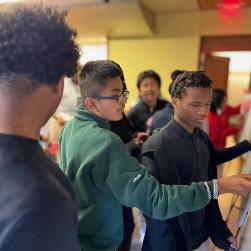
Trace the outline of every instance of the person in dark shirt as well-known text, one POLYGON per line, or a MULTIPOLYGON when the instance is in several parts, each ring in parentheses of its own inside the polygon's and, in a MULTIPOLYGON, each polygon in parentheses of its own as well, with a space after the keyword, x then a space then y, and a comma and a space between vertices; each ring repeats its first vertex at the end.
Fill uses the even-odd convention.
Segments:
POLYGON ((149 128, 150 126, 150 133, 151 135, 154 130, 161 128, 167 124, 171 119, 173 115, 173 107, 171 103, 169 102, 167 102, 166 106, 161 110, 156 112, 152 117, 150 122, 149 128))
MULTIPOLYGON (((205 181, 216 178, 217 174, 216 165, 228 161, 251 149, 250 141, 244 141, 233 147, 222 150, 216 150, 205 132, 199 128, 202 122, 206 119, 212 98, 212 82, 203 72, 185 72, 176 78, 171 89, 171 95, 174 108, 174 116, 168 124, 152 136, 143 144, 142 153, 142 162, 149 170, 161 183, 170 185, 177 184, 184 185, 193 182, 205 181)), ((206 208, 190 213, 185 213, 180 216, 164 221, 154 220, 146 217, 146 232, 143 247, 143 251, 174 251, 211 250, 208 244, 209 236, 217 247, 227 249, 230 245, 236 245, 235 241, 231 233, 227 227, 221 216, 217 200, 212 200, 206 208)))
POLYGON ((139 100, 137 104, 131 108, 127 115, 127 117, 132 127, 133 132, 146 132, 147 128, 146 123, 147 119, 151 117, 156 111, 163 109, 167 105, 167 101, 160 99, 160 95, 161 79, 159 75, 155 71, 151 70, 147 70, 140 73, 138 77, 137 83, 137 87, 139 91, 139 100))
POLYGON ((75 42, 76 33, 65 24, 65 12, 60 12, 53 8, 40 4, 31 6, 19 5, 10 11, 1 13, 0 18, 0 140, 0 182, 1 186, 0 199, 0 250, 15 251, 19 250, 26 251, 80 251, 80 246, 77 237, 77 208, 75 202, 73 190, 68 180, 55 163, 47 157, 39 144, 39 131, 55 111, 61 99, 63 91, 63 80, 65 75, 71 76, 75 71, 79 55, 79 49, 75 42))

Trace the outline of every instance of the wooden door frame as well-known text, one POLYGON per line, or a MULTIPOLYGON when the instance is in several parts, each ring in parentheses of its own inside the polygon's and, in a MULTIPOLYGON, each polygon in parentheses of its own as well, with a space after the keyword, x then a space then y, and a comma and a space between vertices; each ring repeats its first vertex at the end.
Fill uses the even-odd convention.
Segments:
POLYGON ((206 53, 210 54, 210 53, 218 51, 251 51, 251 35, 240 35, 236 36, 202 36, 200 40, 200 54, 199 58, 198 67, 200 70, 204 70, 204 66, 205 56, 206 53))

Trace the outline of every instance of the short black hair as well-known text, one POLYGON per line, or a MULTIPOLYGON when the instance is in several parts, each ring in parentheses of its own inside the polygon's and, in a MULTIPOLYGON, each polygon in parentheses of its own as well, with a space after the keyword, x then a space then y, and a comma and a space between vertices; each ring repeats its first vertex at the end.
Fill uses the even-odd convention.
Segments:
POLYGON ((20 4, 10 11, 0 12, 0 88, 5 89, 11 88, 12 91, 22 91, 26 94, 24 90, 33 91, 40 85, 44 84, 54 86, 63 74, 70 77, 76 72, 78 59, 80 55, 79 48, 75 41, 76 33, 74 29, 69 28, 65 21, 66 11, 59 12, 55 7, 49 7, 41 3, 30 6, 24 4, 20 4))
POLYGON ((120 77, 122 76, 122 72, 120 68, 113 62, 109 60, 97 60, 95 61, 90 61, 86 63, 83 67, 79 77, 79 81, 81 96, 84 99, 88 97, 90 97, 99 96, 102 91, 106 88, 108 80, 115 77, 120 77))
POLYGON ((214 89, 212 93, 212 101, 210 106, 210 110, 212 113, 216 113, 218 109, 220 109, 223 102, 227 95, 225 91, 221 89, 214 89))
POLYGON ((184 96, 183 95, 188 87, 195 87, 212 88, 212 80, 207 77, 202 71, 184 71, 183 73, 179 74, 175 80, 173 82, 171 92, 171 97, 174 98, 181 98, 184 96))
POLYGON ((123 89, 126 90, 127 90, 126 82, 125 79, 123 71, 121 66, 116 62, 112 60, 109 60, 116 65, 121 71, 121 76, 120 77, 123 85, 123 89))
POLYGON ((137 88, 140 89, 141 82, 146 78, 151 78, 155 79, 159 86, 160 89, 161 85, 161 79, 158 73, 153 70, 147 70, 145 71, 144 71, 140 73, 139 74, 137 80, 137 88))

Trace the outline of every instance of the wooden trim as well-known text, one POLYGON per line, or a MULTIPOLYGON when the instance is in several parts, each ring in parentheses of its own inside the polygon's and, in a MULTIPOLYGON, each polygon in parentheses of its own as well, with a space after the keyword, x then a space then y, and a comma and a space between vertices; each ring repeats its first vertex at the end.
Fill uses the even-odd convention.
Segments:
POLYGON ((251 35, 239 35, 237 36, 205 36, 201 37, 200 46, 200 50, 198 67, 201 71, 204 67, 204 59, 206 54, 211 54, 212 52, 221 51, 251 51, 251 35))
POLYGON ((201 37, 201 52, 210 53, 216 51, 251 51, 251 35, 245 35, 241 36, 217 36, 201 37))

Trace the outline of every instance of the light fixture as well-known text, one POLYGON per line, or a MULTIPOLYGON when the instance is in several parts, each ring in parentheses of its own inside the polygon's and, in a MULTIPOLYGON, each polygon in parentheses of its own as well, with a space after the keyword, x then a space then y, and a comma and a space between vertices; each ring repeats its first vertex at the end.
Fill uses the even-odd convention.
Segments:
POLYGON ((232 18, 239 17, 241 15, 241 11, 244 4, 242 0, 222 0, 220 4, 219 3, 220 17, 225 18, 232 18))

